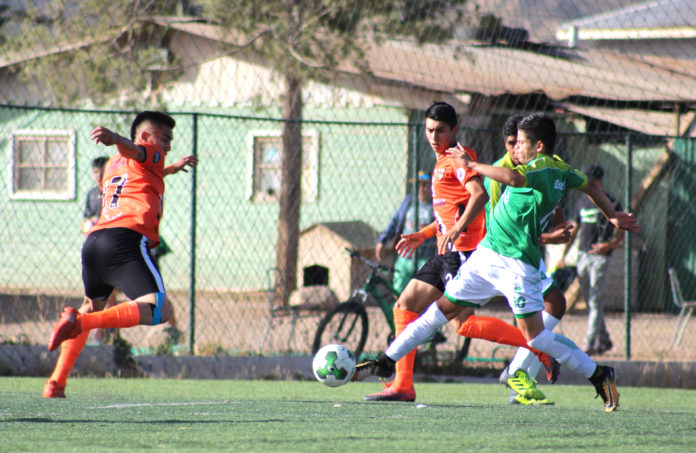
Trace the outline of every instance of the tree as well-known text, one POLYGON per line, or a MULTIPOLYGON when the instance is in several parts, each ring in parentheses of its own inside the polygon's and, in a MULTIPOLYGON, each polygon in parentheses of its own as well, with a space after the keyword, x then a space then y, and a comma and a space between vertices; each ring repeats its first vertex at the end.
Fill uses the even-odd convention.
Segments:
POLYGON ((302 136, 302 89, 307 79, 330 80, 340 66, 349 63, 369 74, 369 66, 364 57, 364 49, 372 42, 379 42, 387 37, 409 36, 421 43, 442 41, 452 38, 455 28, 463 19, 462 5, 467 1, 387 0, 380 1, 362 0, 268 0, 260 2, 238 2, 235 6, 219 0, 202 1, 204 15, 229 30, 239 43, 235 49, 251 50, 264 60, 272 63, 275 70, 284 76, 286 91, 282 106, 282 115, 285 120, 282 137, 283 142, 282 177, 276 251, 276 265, 282 272, 286 286, 291 292, 296 286, 301 200, 302 136))
POLYGON ((456 27, 463 24, 465 0, 275 0, 228 2, 224 0, 202 0, 197 3, 185 0, 112 2, 108 0, 83 0, 80 5, 52 2, 34 10, 27 10, 21 34, 25 39, 9 40, 12 44, 10 51, 55 47, 57 43, 71 43, 70 52, 46 52, 49 56, 26 61, 23 73, 27 80, 37 79, 37 85, 50 87, 58 103, 69 104, 90 99, 96 104, 102 104, 117 94, 121 103, 125 99, 135 99, 167 82, 158 71, 145 71, 141 69, 175 65, 175 57, 168 52, 164 62, 162 49, 166 49, 165 32, 147 24, 146 18, 156 15, 195 14, 206 22, 220 26, 226 44, 219 49, 221 55, 233 52, 251 52, 269 64, 286 81, 282 109, 284 123, 282 136, 283 148, 276 257, 276 265, 282 272, 288 291, 296 287, 301 197, 303 86, 308 79, 330 81, 347 63, 369 75, 369 65, 364 56, 366 47, 389 38, 414 38, 418 43, 441 42, 452 38, 456 27), (76 64, 86 69, 78 72, 73 70, 76 64))

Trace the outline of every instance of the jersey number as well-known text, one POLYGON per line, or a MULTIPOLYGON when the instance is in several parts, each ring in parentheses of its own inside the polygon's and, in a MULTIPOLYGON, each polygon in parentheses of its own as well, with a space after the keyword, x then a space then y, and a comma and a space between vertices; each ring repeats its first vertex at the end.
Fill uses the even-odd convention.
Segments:
MULTIPOLYGON (((109 182, 109 186, 116 185, 115 189, 113 190, 113 194, 109 202, 109 208, 114 208, 118 207, 119 203, 120 196, 127 181, 127 176, 114 176, 109 182)), ((104 187, 104 193, 107 194, 109 190, 109 187, 104 187)))

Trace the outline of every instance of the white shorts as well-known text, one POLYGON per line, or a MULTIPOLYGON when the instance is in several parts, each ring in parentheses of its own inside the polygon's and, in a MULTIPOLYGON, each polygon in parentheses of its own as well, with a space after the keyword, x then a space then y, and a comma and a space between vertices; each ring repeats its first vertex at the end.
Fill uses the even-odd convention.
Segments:
POLYGON ((548 276, 547 273, 545 263, 543 259, 540 259, 539 271, 543 273, 542 287, 543 289, 543 295, 545 295, 552 289, 555 284, 554 279, 548 276))
POLYGON ((458 305, 473 306, 483 306, 494 296, 504 296, 516 317, 522 318, 544 309, 542 292, 544 288, 543 281, 546 277, 544 273, 521 260, 503 256, 490 249, 479 246, 466 262, 462 264, 458 273, 447 285, 445 289, 445 294, 450 301, 458 305))

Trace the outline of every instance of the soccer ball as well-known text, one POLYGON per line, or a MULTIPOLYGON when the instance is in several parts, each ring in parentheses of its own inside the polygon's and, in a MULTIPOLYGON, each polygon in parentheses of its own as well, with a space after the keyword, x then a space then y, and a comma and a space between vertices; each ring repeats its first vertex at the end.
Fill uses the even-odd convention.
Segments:
POLYGON ((351 380, 355 371, 356 363, 353 353, 343 345, 337 344, 329 344, 321 348, 313 358, 312 367, 316 379, 325 385, 332 387, 337 387, 345 384, 351 380))

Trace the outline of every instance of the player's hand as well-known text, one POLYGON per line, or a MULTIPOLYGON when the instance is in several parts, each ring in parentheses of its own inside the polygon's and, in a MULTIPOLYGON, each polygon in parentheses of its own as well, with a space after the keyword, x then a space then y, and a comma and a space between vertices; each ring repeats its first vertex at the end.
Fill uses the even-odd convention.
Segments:
POLYGON ((542 233, 539 239, 539 244, 560 244, 569 242, 571 237, 571 231, 573 227, 572 222, 565 222, 554 229, 550 232, 546 233, 542 233))
POLYGON ((608 220, 617 228, 622 229, 630 232, 631 233, 640 233, 640 226, 634 214, 621 211, 616 211, 614 217, 608 220))
POLYGON ((92 140, 97 144, 101 143, 107 146, 111 146, 115 144, 120 136, 109 129, 103 126, 98 126, 92 131, 91 136, 92 140))
POLYGON ((603 255, 609 252, 611 249, 610 243, 606 242, 601 242, 603 243, 598 243, 592 244, 591 248, 588 250, 587 254, 603 255))
POLYGON ((192 155, 190 155, 181 159, 180 159, 167 167, 167 174, 173 174, 179 172, 179 171, 188 172, 187 167, 195 167, 198 163, 198 158, 192 155))
POLYGON ((460 159, 463 163, 465 167, 469 167, 470 164, 474 162, 468 154, 465 149, 461 143, 457 143, 456 147, 450 148, 446 150, 446 154, 448 154, 452 156, 460 159))
POLYGON ((460 231, 452 230, 448 231, 441 236, 438 241, 438 254, 442 255, 451 251, 454 250, 454 243, 460 235, 460 231))
POLYGON ((402 235, 395 248, 397 252, 401 257, 406 258, 411 258, 416 249, 423 243, 426 238, 424 234, 420 232, 416 232, 410 234, 402 235))

